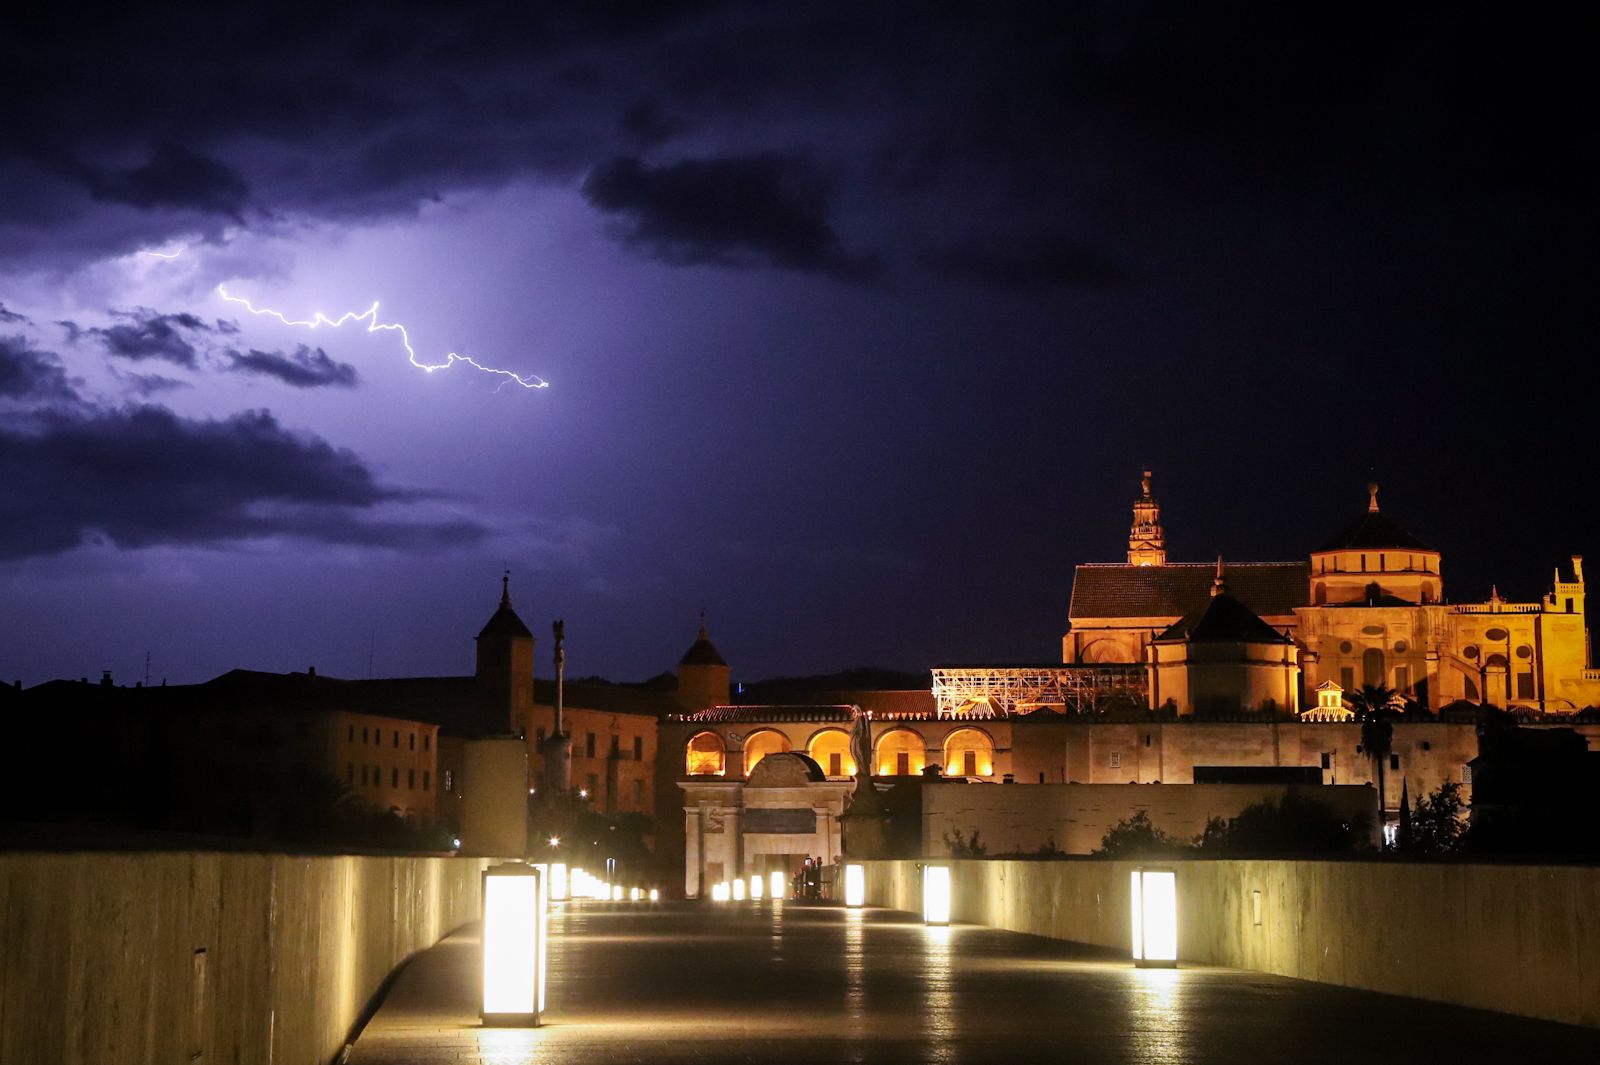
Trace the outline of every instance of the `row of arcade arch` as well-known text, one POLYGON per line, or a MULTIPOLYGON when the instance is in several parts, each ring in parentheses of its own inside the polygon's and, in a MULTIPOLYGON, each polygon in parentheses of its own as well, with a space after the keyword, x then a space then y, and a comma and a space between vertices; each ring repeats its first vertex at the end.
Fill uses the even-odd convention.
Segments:
MULTIPOLYGON (((944 775, 986 777, 994 774, 994 742, 982 728, 964 727, 951 731, 942 744, 944 775)), ((887 729, 874 743, 875 776, 922 775, 928 763, 925 739, 911 728, 887 729)), ((850 733, 840 728, 823 728, 808 738, 803 751, 832 779, 853 778, 857 769, 850 747, 850 733)), ((693 735, 686 744, 685 771, 688 776, 727 776, 729 753, 723 738, 709 729, 693 735)), ((754 730, 745 737, 740 755, 742 775, 746 777, 763 757, 793 750, 790 738, 779 730, 767 728, 754 730)))

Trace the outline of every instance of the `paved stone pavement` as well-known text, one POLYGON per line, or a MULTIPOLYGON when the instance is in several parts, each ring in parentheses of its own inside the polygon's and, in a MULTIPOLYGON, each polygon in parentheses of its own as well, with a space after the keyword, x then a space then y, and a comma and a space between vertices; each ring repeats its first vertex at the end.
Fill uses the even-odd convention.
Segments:
POLYGON ((1600 1032, 1227 969, 1138 970, 1107 951, 973 926, 931 930, 906 913, 787 903, 629 905, 585 902, 564 905, 553 915, 547 1021, 540 1029, 482 1029, 477 1018, 477 929, 457 933, 409 964, 352 1051, 351 1065, 733 1062, 978 1062, 1283 1063, 1295 1065, 1460 1065, 1470 1063, 1577 1065, 1600 1062, 1600 1032))

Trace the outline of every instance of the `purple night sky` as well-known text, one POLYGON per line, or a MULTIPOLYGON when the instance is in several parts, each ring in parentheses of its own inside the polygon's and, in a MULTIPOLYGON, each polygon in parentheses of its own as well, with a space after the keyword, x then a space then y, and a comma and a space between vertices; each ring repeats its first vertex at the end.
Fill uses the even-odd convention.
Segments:
POLYGON ((1152 465, 1174 560, 1300 558, 1362 508, 1372 478, 1389 513, 1443 549, 1451 598, 1541 594, 1554 566, 1595 543, 1596 112, 1584 37, 1555 20, 1380 5, 997 5, 911 20, 894 6, 810 5, 802 13, 703 3, 552 7, 468 3, 400 17, 357 2, 274 15, 226 5, 138 5, 97 23, 69 11, 7 18, 0 61, 0 680, 143 674, 195 682, 234 667, 367 675, 461 673, 509 565, 515 604, 548 651, 548 620, 567 618, 569 672, 636 680, 676 664, 702 608, 737 677, 1057 658, 1074 563, 1121 560, 1139 468, 1152 465), (405 327, 425 362, 452 351, 550 384, 534 391, 462 365, 431 374, 410 366, 396 333, 285 327, 222 300, 217 285, 296 318, 368 308, 405 327))

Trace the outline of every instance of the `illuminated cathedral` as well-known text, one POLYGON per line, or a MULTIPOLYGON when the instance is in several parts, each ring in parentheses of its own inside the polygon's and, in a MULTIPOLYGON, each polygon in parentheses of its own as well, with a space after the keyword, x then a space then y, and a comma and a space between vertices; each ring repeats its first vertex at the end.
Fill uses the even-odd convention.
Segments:
POLYGON ((1533 602, 1510 602, 1495 592, 1484 602, 1452 602, 1446 597, 1441 551, 1415 536, 1380 508, 1377 485, 1369 485, 1367 505, 1352 521, 1301 562, 1169 563, 1160 515, 1147 470, 1133 512, 1126 563, 1077 566, 1063 648, 1064 664, 1140 664, 1150 707, 1173 706, 1180 713, 1244 710, 1336 711, 1359 686, 1382 685, 1430 711, 1463 701, 1567 715, 1600 701, 1600 670, 1590 669, 1582 556, 1572 556, 1570 579, 1556 570, 1548 594, 1533 602), (1229 624, 1197 629, 1202 614, 1219 612, 1213 592, 1227 596, 1229 624))
MULTIPOLYGON (((1091 850, 1105 827, 1143 802, 1183 803, 1184 785, 1288 779, 1324 785, 1369 785, 1388 775, 1387 793, 1365 798, 1389 825, 1406 795, 1426 795, 1450 782, 1471 803, 1479 703, 1515 709, 1530 729, 1566 728, 1589 744, 1600 742, 1600 721, 1582 709, 1600 704, 1600 672, 1589 667, 1582 558, 1536 602, 1450 602, 1440 554, 1380 509, 1376 484, 1351 522, 1301 561, 1172 563, 1148 470, 1133 509, 1126 562, 1077 566, 1059 664, 935 667, 929 688, 913 691, 815 692, 807 705, 714 705, 666 717, 661 726, 662 773, 661 809, 682 803, 684 826, 662 817, 663 843, 685 855, 685 893, 691 897, 726 879, 791 867, 805 855, 835 860, 861 779, 899 795, 946 783, 1181 786, 1128 793, 1068 788, 1058 802, 1074 807, 1057 840, 1071 853, 1091 850), (1396 724, 1391 748, 1377 755, 1365 749, 1350 697, 1369 684, 1390 688, 1409 710, 1396 724), (859 726, 871 761, 862 766, 850 737, 859 726)), ((936 823, 927 819, 906 853, 942 854, 936 823)), ((1231 816, 1239 811, 1217 807, 1206 816, 1231 816)))

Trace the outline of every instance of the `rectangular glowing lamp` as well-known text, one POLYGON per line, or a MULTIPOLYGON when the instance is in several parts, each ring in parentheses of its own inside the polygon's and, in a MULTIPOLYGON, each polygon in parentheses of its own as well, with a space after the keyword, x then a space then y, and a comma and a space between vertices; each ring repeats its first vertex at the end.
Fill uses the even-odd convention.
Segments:
POLYGON ((728 900, 729 896, 729 890, 727 882, 719 882, 712 885, 711 894, 712 901, 717 902, 723 902, 728 900))
POLYGON ((569 884, 568 865, 559 862, 550 864, 550 873, 549 896, 553 901, 563 901, 568 898, 569 884))
POLYGON ((648 901, 653 902, 659 902, 659 889, 651 888, 648 893, 648 901))
POLYGON ((856 863, 844 865, 844 900, 846 907, 857 908, 864 906, 866 893, 865 870, 863 865, 856 863))
POLYGON ((544 977, 547 903, 544 880, 537 868, 520 864, 509 864, 487 868, 483 874, 482 953, 483 957, 481 1018, 485 1026, 539 1026, 544 1003, 544 977))
POLYGON ((746 883, 742 878, 731 881, 732 895, 733 901, 743 901, 745 898, 746 883))
POLYGON ((1176 967, 1178 950, 1177 919, 1176 875, 1175 870, 1137 868, 1131 873, 1130 908, 1132 923, 1132 956, 1136 965, 1142 967, 1176 967))
POLYGON ((923 872, 923 898, 925 923, 931 925, 949 925, 951 917, 952 889, 952 872, 950 867, 945 865, 926 865, 923 872))
POLYGON ((763 892, 763 878, 758 874, 753 874, 749 880, 749 897, 753 900, 758 900, 762 898, 763 892))
POLYGON ((770 873, 769 880, 770 898, 781 900, 785 895, 785 875, 780 871, 774 871, 770 873))

